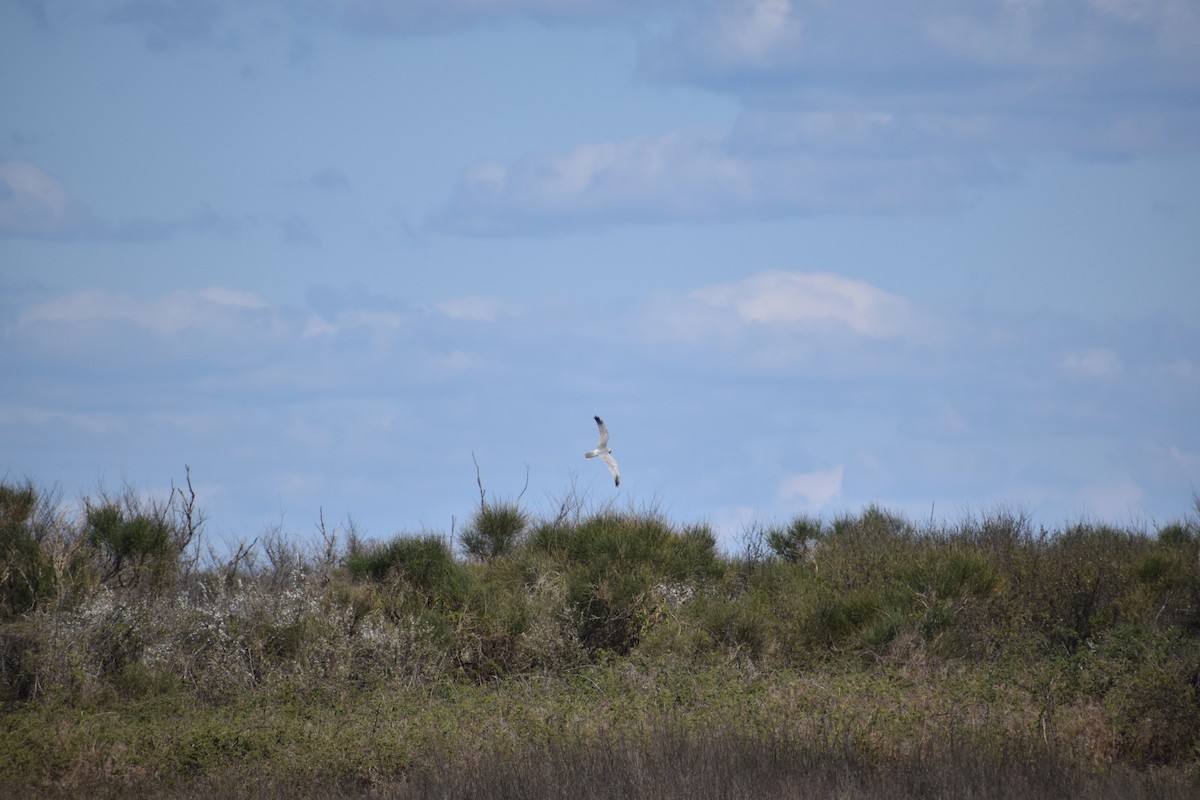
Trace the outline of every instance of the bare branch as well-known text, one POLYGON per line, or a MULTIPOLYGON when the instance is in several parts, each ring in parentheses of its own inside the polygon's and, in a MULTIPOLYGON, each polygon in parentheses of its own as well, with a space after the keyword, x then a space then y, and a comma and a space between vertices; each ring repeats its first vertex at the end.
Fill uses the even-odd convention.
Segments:
POLYGON ((559 508, 552 524, 556 526, 562 525, 569 520, 578 521, 585 503, 585 499, 579 492, 577 475, 572 471, 570 477, 570 484, 566 492, 559 502, 559 508))
POLYGON ((480 491, 481 505, 481 512, 486 510, 485 490, 482 485, 480 468, 474 452, 472 449, 472 459, 475 466, 477 478, 477 485, 480 491))
MULTIPOLYGON (((337 561, 337 552, 338 532, 336 528, 331 532, 327 530, 323 514, 323 506, 320 510, 320 520, 318 526, 318 530, 321 536, 321 548, 318 558, 318 566, 321 585, 327 584, 337 561)), ((353 520, 348 518, 347 525, 348 529, 353 532, 355 528, 353 520)))
POLYGON ((176 493, 178 494, 180 506, 176 512, 178 522, 177 529, 179 533, 176 545, 181 557, 191 544, 193 552, 189 558, 181 558, 181 565, 185 575, 196 569, 201 554, 200 537, 206 517, 196 507, 196 495, 190 476, 190 465, 185 464, 186 494, 182 488, 176 487, 172 480, 171 498, 168 505, 174 505, 176 493))
POLYGON ((529 484, 530 472, 530 468, 527 463, 525 466, 525 480, 524 485, 515 502, 519 504, 521 499, 527 491, 529 484))
POLYGON ((254 558, 254 550, 258 542, 257 537, 248 544, 244 540, 240 541, 234 554, 225 567, 224 581, 227 587, 231 587, 237 583, 238 573, 244 563, 247 568, 252 565, 254 558))

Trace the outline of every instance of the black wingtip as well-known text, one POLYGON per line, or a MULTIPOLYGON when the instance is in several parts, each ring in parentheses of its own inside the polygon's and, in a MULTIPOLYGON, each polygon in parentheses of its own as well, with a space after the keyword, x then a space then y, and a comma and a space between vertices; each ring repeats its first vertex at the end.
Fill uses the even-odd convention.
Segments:
POLYGON ((614 478, 615 486, 619 487, 620 485, 620 479, 618 478, 614 478))
POLYGON ((603 423, 602 419, 598 416, 594 416, 594 419, 597 424, 601 424, 603 423))

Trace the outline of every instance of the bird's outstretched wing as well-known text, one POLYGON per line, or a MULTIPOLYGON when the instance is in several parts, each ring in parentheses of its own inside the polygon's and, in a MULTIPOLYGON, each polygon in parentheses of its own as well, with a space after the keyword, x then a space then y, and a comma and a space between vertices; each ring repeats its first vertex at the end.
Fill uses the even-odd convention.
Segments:
POLYGON ((585 453, 586 458, 599 457, 607 466, 614 480, 616 486, 620 487, 620 475, 617 463, 608 447, 609 434, 605 424, 599 416, 593 416, 598 428, 599 438, 596 449, 585 453))
POLYGON ((598 427, 599 435, 597 450, 601 450, 606 449, 609 437, 609 434, 605 424, 599 416, 593 416, 598 427))
POLYGON ((619 487, 620 485, 620 472, 616 461, 610 453, 603 453, 600 457, 602 461, 606 464, 614 480, 615 485, 619 487))

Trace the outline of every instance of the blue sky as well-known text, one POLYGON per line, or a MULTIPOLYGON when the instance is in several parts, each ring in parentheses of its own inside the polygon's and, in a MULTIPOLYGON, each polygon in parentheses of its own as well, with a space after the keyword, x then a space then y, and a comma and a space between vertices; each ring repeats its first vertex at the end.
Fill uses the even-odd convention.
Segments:
POLYGON ((490 498, 522 498, 538 514, 553 509, 573 487, 594 506, 657 507, 677 521, 709 521, 734 548, 744 527, 805 513, 831 516, 877 503, 920 520, 1018 508, 1049 527, 1082 519, 1154 525, 1186 516, 1200 484, 1200 11, 1194 0, 1056 0, 800 2, 796 0, 21 0, 0 4, 0 474, 59 487, 68 500, 103 486, 163 495, 188 463, 213 536, 234 541, 275 525, 308 536, 322 509, 329 522, 351 515, 369 536, 451 530, 478 505, 473 453, 490 498), (614 489, 602 465, 581 457, 595 442, 594 413, 607 419, 624 482, 614 489))

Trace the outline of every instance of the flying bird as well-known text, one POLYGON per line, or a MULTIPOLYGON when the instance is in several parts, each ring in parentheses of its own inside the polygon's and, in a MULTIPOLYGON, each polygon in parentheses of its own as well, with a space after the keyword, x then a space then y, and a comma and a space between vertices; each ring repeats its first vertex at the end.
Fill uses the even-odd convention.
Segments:
POLYGON ((620 475, 618 466, 608 446, 609 433, 604 422, 599 416, 594 416, 595 421, 598 427, 599 437, 596 449, 586 452, 585 458, 599 457, 607 466, 613 477, 616 486, 620 487, 620 475))

